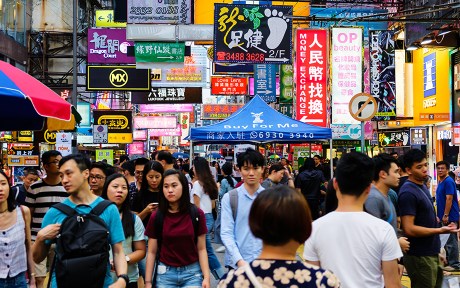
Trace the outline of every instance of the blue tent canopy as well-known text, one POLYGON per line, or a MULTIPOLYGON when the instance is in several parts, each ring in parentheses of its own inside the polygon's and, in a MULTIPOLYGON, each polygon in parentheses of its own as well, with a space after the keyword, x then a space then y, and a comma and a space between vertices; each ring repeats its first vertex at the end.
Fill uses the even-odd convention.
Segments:
POLYGON ((323 128, 301 122, 288 117, 272 108, 258 96, 255 97, 230 117, 218 123, 198 128, 192 128, 188 139, 196 142, 213 143, 241 143, 254 142, 258 143, 269 142, 285 143, 294 142, 305 142, 313 140, 324 140, 332 138, 332 132, 330 128, 323 128))

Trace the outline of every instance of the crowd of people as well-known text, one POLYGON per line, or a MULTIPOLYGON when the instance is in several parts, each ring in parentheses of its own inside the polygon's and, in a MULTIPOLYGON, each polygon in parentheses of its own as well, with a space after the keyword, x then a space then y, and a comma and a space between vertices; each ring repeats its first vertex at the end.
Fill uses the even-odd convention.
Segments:
POLYGON ((336 164, 333 173, 321 163, 321 157, 306 158, 298 173, 294 172, 287 159, 268 164, 265 157, 257 150, 249 149, 239 155, 234 163, 209 163, 205 158, 196 157, 191 161, 175 158, 167 151, 154 152, 151 159, 121 157, 115 166, 102 162, 92 162, 80 153, 62 157, 58 151, 46 151, 41 158, 45 178, 35 169, 25 169, 22 185, 11 187, 8 175, 0 171, 0 265, 0 287, 43 287, 48 274, 51 287, 211 287, 211 276, 220 281, 217 287, 401 287, 401 275, 407 272, 413 287, 441 287, 444 273, 460 269, 458 246, 458 230, 459 212, 457 191, 460 184, 460 173, 449 176, 450 164, 444 161, 436 163, 438 182, 434 201, 427 187, 428 169, 425 153, 414 148, 401 156, 382 153, 371 158, 364 154, 355 152, 344 154, 336 164), (226 252, 223 266, 215 254, 220 252, 226 252), (303 261, 295 252, 304 243, 303 261), (212 242, 222 245, 214 250, 212 242))

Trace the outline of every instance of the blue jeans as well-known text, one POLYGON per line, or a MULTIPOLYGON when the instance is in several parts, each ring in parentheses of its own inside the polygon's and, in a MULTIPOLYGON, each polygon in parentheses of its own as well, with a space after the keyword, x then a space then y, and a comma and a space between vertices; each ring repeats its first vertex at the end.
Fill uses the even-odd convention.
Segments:
POLYGON ((26 280, 25 272, 22 272, 17 275, 13 277, 9 277, 5 279, 1 278, 0 279, 0 288, 28 288, 26 280))
POLYGON ((214 219, 212 213, 206 213, 205 216, 208 233, 206 235, 206 248, 208 256, 208 260, 211 273, 212 273, 217 280, 219 280, 225 273, 225 272, 218 259, 213 249, 209 232, 213 228, 214 224, 214 219))
POLYGON ((456 268, 460 268, 459 257, 459 253, 458 242, 457 233, 451 233, 446 243, 445 247, 448 263, 448 265, 456 268))
POLYGON ((187 288, 198 287, 196 288, 202 287, 203 278, 199 262, 196 262, 187 266, 177 267, 168 266, 161 262, 160 261, 158 265, 157 280, 157 288, 182 287, 189 287, 187 288))

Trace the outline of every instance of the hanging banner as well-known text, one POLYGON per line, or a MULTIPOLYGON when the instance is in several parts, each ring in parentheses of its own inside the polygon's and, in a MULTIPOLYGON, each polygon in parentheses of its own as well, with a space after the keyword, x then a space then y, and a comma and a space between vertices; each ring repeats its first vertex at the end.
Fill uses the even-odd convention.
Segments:
POLYGON ((172 24, 192 24, 191 4, 191 0, 170 1, 170 0, 161 1, 141 0, 128 0, 127 5, 127 23, 172 24))
POLYGON ((297 55, 296 60, 296 119, 305 123, 311 124, 322 127, 327 127, 327 120, 328 116, 326 104, 327 100, 327 83, 328 79, 327 75, 328 58, 328 35, 326 30, 298 29, 296 39, 296 51, 297 55))
POLYGON ((292 37, 292 12, 293 8, 289 6, 245 5, 215 4, 214 14, 215 18, 214 25, 214 62, 221 63, 260 63, 287 64, 291 63, 292 37))
POLYGON ((349 112, 349 103, 351 99, 355 94, 362 93, 363 72, 362 47, 362 34, 363 30, 360 28, 332 28, 331 64, 332 73, 332 124, 358 124, 359 122, 353 118, 349 112))
POLYGON ((211 94, 216 95, 247 95, 248 86, 248 80, 246 77, 242 78, 232 77, 211 77, 211 94))
POLYGON ((394 31, 370 31, 369 45, 370 65, 370 94, 377 100, 378 110, 372 120, 380 121, 395 120, 396 116, 396 93, 395 54, 394 31))
POLYGON ((87 59, 89 64, 95 63, 120 64, 131 64, 135 63, 135 58, 127 55, 128 46, 134 46, 134 42, 126 40, 126 29, 117 29, 95 28, 88 28, 88 36, 87 59))
POLYGON ((264 101, 268 103, 272 102, 276 102, 276 94, 277 96, 276 89, 277 88, 276 81, 276 73, 277 67, 273 64, 255 64, 254 71, 254 82, 252 86, 254 90, 254 94, 259 95, 264 101))
POLYGON ((293 103, 294 91, 294 82, 293 65, 287 64, 282 64, 284 65, 280 65, 280 83, 279 102, 282 103, 291 104, 293 103))

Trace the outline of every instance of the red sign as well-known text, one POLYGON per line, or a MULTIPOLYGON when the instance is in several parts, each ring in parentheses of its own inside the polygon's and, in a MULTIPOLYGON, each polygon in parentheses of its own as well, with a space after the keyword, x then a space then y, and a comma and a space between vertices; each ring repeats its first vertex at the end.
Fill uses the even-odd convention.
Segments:
POLYGON ((202 119, 225 119, 229 117, 232 113, 236 112, 239 108, 243 107, 243 105, 235 105, 231 104, 227 105, 211 104, 204 104, 202 108, 202 119))
POLYGON ((327 108, 326 104, 327 94, 327 43, 328 39, 327 30, 299 29, 296 36, 296 86, 297 90, 296 101, 296 119, 305 123, 323 127, 327 127, 327 108))
POLYGON ((218 95, 246 95, 248 88, 248 78, 224 77, 211 77, 211 94, 218 95))

